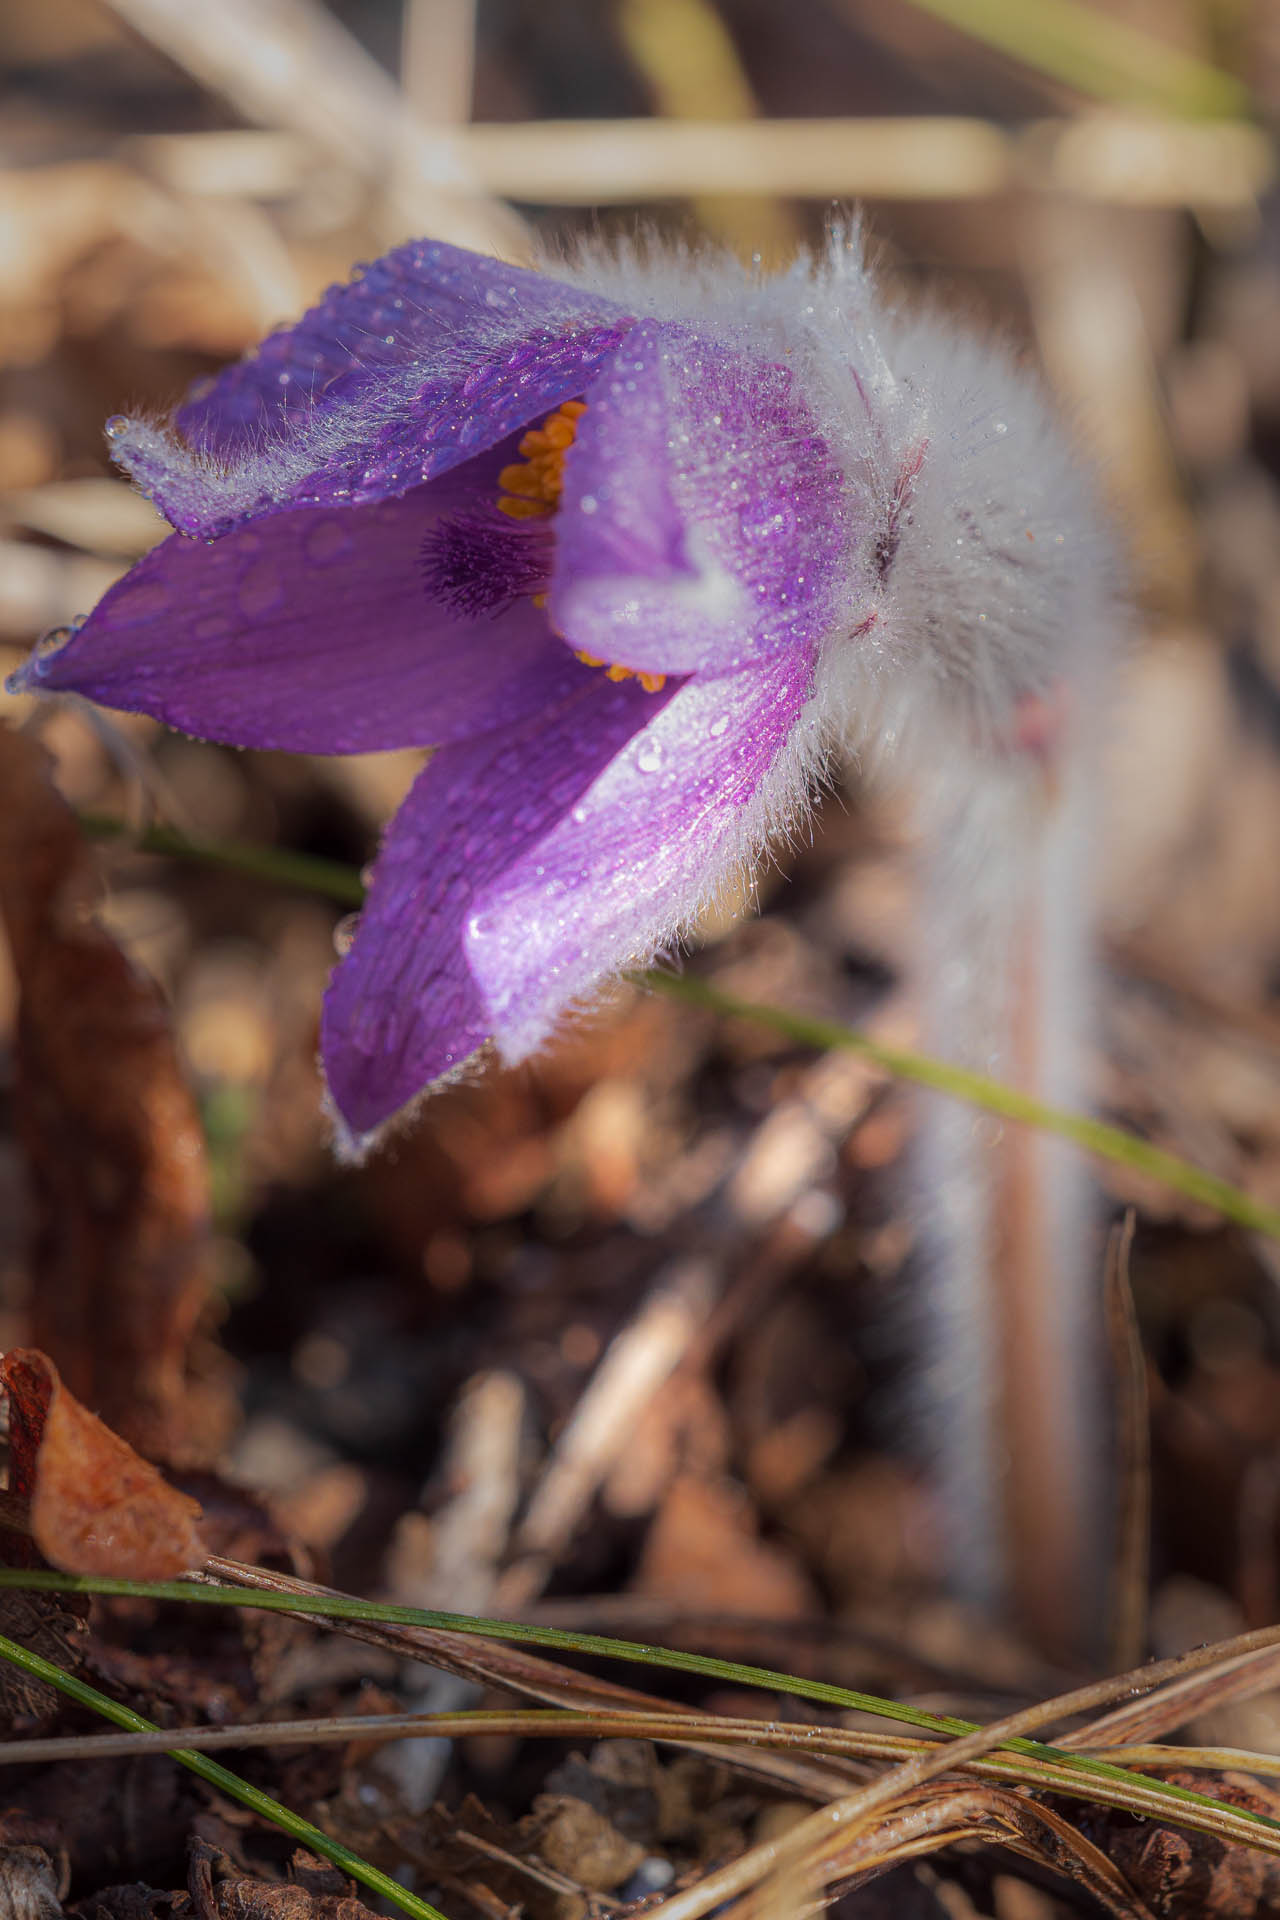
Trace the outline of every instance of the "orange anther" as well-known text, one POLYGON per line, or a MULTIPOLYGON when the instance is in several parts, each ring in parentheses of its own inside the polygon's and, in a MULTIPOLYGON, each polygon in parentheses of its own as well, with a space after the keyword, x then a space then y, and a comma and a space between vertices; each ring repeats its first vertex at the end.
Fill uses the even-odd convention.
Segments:
POLYGON ((504 496, 497 501, 498 509, 510 517, 518 519, 541 517, 547 517, 554 511, 550 504, 541 500, 514 496, 504 496))
POLYGON ((541 497, 542 490, 537 473, 531 467, 520 464, 512 464, 502 469, 498 477, 499 486, 507 492, 530 497, 541 497))

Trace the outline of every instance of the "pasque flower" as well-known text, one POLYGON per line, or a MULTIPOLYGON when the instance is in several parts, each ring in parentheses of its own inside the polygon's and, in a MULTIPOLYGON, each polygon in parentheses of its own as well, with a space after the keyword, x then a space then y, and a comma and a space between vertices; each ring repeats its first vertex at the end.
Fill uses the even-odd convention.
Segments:
POLYGON ((111 589, 83 625, 38 649, 16 679, 22 688, 73 692, 239 746, 336 753, 422 745, 435 750, 386 833, 361 923, 325 998, 322 1051, 333 1102, 349 1142, 358 1145, 425 1089, 458 1073, 491 1040, 508 1061, 525 1057, 610 974, 652 958, 761 853, 771 835, 796 827, 832 753, 891 737, 928 769, 964 750, 1015 751, 1028 715, 1047 713, 1111 566, 1072 464, 1027 376, 935 318, 899 316, 874 291, 853 236, 771 281, 724 260, 616 255, 543 275, 425 241, 395 250, 187 399, 168 428, 125 418, 108 423, 114 454, 176 529, 111 589))

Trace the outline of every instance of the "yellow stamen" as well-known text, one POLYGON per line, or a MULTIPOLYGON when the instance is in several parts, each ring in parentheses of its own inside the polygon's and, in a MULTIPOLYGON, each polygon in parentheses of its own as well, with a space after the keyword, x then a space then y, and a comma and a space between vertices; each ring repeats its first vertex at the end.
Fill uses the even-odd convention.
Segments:
POLYGON ((530 517, 527 503, 537 503, 543 513, 549 513, 558 505, 563 488, 564 457, 576 438, 576 422, 586 410, 586 402, 568 401, 546 417, 541 427, 528 430, 518 444, 522 462, 509 464, 499 472, 498 483, 503 495, 498 502, 500 509, 516 518, 530 517))
POLYGON ((543 488, 538 475, 532 467, 520 464, 513 464, 502 469, 499 475, 499 485, 506 492, 529 497, 542 497, 543 488))
POLYGON ((503 496, 497 502, 498 508, 511 518, 522 519, 549 516, 554 510, 551 505, 538 500, 519 497, 503 496))
MULTIPOLYGON (((587 410, 587 402, 570 399, 547 416, 540 427, 527 430, 517 446, 522 460, 505 466, 498 475, 500 494, 496 506, 512 519, 546 518, 555 512, 562 496, 565 456, 576 439, 577 422, 587 410)), ((580 651, 574 657, 591 668, 605 667, 607 679, 616 683, 635 677, 646 692, 655 693, 664 687, 666 675, 634 671, 580 651)), ((547 604, 547 593, 534 594, 532 602, 541 609, 547 604)))

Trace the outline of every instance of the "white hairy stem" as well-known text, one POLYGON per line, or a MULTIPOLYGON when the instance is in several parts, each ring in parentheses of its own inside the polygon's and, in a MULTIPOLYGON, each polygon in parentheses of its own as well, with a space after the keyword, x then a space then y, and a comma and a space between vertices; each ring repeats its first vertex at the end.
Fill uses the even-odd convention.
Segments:
MULTIPOLYGON (((1085 1650, 1098 1631, 1103 1536, 1098 1397, 1100 1258, 1087 1165, 1066 1143, 934 1101, 921 1109, 920 1169, 932 1352, 926 1392, 952 1566, 973 1597, 1007 1606, 1043 1646, 1063 1656, 1085 1650)), ((1074 1109, 1088 1104, 1088 1049, 1093 1007, 1089 856, 1094 769, 1066 725, 1046 744, 990 752, 925 800, 920 939, 925 1042, 929 1049, 1005 1079, 1042 1099, 1074 1109)))

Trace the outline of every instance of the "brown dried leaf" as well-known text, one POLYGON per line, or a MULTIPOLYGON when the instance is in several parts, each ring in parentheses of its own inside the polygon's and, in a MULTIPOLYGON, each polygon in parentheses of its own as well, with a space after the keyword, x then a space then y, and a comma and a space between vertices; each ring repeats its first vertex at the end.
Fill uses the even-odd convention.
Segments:
POLYGON ((184 1372, 191 1335, 208 1295, 208 1180, 199 1120, 176 1059, 167 1011, 154 982, 139 972, 91 916, 98 884, 75 819, 52 786, 47 755, 26 736, 0 729, 0 902, 19 982, 15 1107, 32 1193, 32 1340, 53 1358, 74 1395, 97 1408, 116 1431, 150 1455, 194 1465, 216 1452, 226 1411, 210 1406, 194 1424, 184 1372))
POLYGON ((61 1920, 62 1910, 59 1894, 58 1877, 54 1862, 44 1848, 28 1845, 0 1846, 0 1913, 4 1920, 61 1920))
POLYGON ((201 1511, 196 1503, 166 1483, 160 1473, 77 1401, 61 1382, 51 1361, 36 1350, 13 1349, 0 1364, 0 1378, 17 1413, 24 1474, 31 1471, 30 1504, 32 1538, 50 1564, 67 1572, 144 1579, 166 1579, 202 1564, 208 1555, 195 1523, 201 1511), (32 1409, 45 1408, 38 1440, 33 1439, 32 1409))
POLYGON ((1114 1920, 1155 1920, 1161 1910, 1148 1907, 1125 1873, 1121 1864, 1054 1809, 1002 1788, 933 1783, 902 1796, 885 1815, 854 1836, 846 1846, 834 1849, 821 1868, 825 1882, 853 1884, 895 1862, 930 1853, 965 1840, 977 1840, 1007 1848, 1085 1889, 1114 1920))
POLYGON ((726 1479, 704 1480, 683 1473, 671 1484, 648 1535, 634 1588, 645 1595, 699 1610, 732 1614, 749 1605, 753 1614, 763 1618, 802 1618, 818 1612, 816 1598, 797 1560, 785 1550, 759 1538, 754 1508, 726 1479))
POLYGON ((645 1854, 644 1846, 622 1834, 603 1814, 577 1797, 543 1794, 534 1799, 533 1813, 544 1822, 538 1841, 538 1853, 549 1866, 590 1890, 608 1892, 618 1888, 638 1867, 645 1854))
MULTIPOLYGON (((1207 1834, 1132 1823, 1120 1815, 1108 1815, 1091 1822, 1091 1835, 1161 1920, 1238 1920, 1238 1916, 1272 1914, 1280 1910, 1280 1859, 1207 1834)), ((1232 1805, 1277 1818, 1280 1814, 1280 1786, 1240 1773, 1207 1774, 1185 1770, 1162 1773, 1168 1783, 1207 1793, 1232 1805)))
MULTIPOLYGON (((0 1633, 62 1669, 73 1671, 80 1665, 87 1628, 88 1601, 83 1597, 7 1590, 0 1594, 0 1633)), ((0 1725, 9 1731, 33 1736, 53 1728, 65 1705, 65 1699, 54 1687, 5 1660, 0 1663, 0 1725)))
POLYGON ((349 1884, 339 1876, 340 1891, 328 1890, 317 1873, 315 1888, 296 1876, 292 1883, 281 1884, 233 1874, 228 1856, 198 1837, 191 1839, 188 1866, 188 1885, 192 1911, 198 1920, 373 1920, 372 1913, 351 1893, 349 1884))

